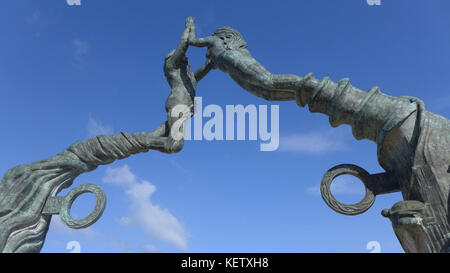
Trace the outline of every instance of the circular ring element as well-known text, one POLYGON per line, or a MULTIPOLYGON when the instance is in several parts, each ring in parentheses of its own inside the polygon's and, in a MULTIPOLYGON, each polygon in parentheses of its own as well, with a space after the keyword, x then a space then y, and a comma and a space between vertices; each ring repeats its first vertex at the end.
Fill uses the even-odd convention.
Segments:
POLYGON ((74 188, 65 196, 61 205, 60 216, 61 220, 69 227, 74 229, 78 229, 85 228, 91 225, 97 221, 101 216, 105 208, 106 202, 106 197, 104 193, 101 188, 96 185, 92 184, 84 184, 78 186, 74 188), (70 216, 70 210, 73 203, 76 198, 82 194, 89 192, 95 194, 96 198, 96 202, 94 210, 87 216, 85 218, 76 220, 70 216))
POLYGON ((346 215, 355 215, 360 214, 368 210, 373 204, 375 200, 375 194, 367 186, 371 177, 369 173, 362 168, 358 166, 351 164, 342 164, 329 169, 324 175, 321 184, 320 189, 322 197, 325 202, 330 208, 339 213, 346 215), (342 175, 347 174, 352 175, 360 179, 364 184, 366 190, 364 198, 358 203, 349 205, 341 203, 335 199, 331 192, 331 184, 334 179, 338 176, 342 175))

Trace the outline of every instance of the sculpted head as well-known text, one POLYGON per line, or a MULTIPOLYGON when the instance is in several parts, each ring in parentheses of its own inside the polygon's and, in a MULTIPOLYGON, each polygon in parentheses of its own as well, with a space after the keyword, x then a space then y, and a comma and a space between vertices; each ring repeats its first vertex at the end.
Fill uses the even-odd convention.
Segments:
POLYGON ((226 26, 225 26, 216 30, 213 35, 221 39, 227 49, 233 49, 246 48, 247 44, 240 33, 236 30, 230 27, 226 26))

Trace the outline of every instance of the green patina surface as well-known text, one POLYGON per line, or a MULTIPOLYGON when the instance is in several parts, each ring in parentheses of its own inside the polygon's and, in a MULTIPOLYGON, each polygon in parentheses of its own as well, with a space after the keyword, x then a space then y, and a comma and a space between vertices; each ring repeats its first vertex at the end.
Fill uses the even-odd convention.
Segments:
POLYGON ((143 132, 134 134, 122 133, 110 136, 100 136, 72 144, 66 151, 48 159, 15 167, 7 171, 0 182, 0 252, 39 252, 44 242, 52 215, 61 214, 65 223, 74 228, 86 227, 99 219, 107 199, 96 185, 81 185, 62 197, 56 195, 63 189, 71 186, 74 179, 82 173, 94 170, 97 166, 107 164, 134 154, 155 150, 169 154, 180 151, 183 146, 184 126, 186 121, 194 112, 194 98, 198 82, 212 69, 219 69, 229 75, 239 86, 253 94, 266 100, 295 101, 301 107, 308 105, 310 112, 326 114, 333 128, 345 123, 351 126, 356 139, 368 139, 376 143, 378 148, 377 155, 379 163, 386 172, 379 174, 370 174, 358 166, 345 164, 334 167, 325 173, 321 187, 322 197, 330 207, 340 213, 352 215, 364 212, 373 204, 376 195, 399 191, 405 199, 389 209, 383 210, 382 215, 391 219, 395 234, 406 252, 450 252, 450 218, 449 214, 450 164, 450 121, 442 116, 426 111, 423 102, 416 98, 388 96, 375 87, 366 92, 353 87, 348 79, 343 79, 336 83, 327 78, 317 80, 311 73, 303 77, 290 74, 273 74, 253 58, 242 35, 231 27, 221 27, 212 35, 205 38, 196 38, 193 18, 189 17, 178 47, 166 56, 164 67, 165 75, 171 88, 171 93, 166 102, 167 120, 151 132, 143 132), (359 204, 347 205, 339 202, 331 195, 330 186, 334 178, 342 174, 351 174, 360 178, 366 186, 366 196, 359 204), (95 192, 97 199, 96 209, 84 219, 75 221, 70 216, 70 204, 80 194, 87 191, 95 192), (193 73, 189 71, 189 64, 185 54, 189 46, 208 47, 205 65, 193 73))

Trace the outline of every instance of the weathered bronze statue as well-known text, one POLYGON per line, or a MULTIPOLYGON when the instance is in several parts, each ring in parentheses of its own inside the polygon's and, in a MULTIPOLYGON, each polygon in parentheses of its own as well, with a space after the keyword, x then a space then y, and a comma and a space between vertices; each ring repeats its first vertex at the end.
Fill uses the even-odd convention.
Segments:
POLYGON ((247 44, 239 32, 229 27, 224 27, 217 30, 212 36, 205 38, 194 38, 195 32, 191 31, 190 44, 196 46, 208 46, 207 59, 210 59, 214 66, 227 73, 243 88, 259 97, 269 100, 295 100, 299 106, 304 107, 308 104, 310 111, 328 115, 331 126, 336 127, 345 123, 352 127, 353 136, 357 139, 368 139, 377 143, 379 164, 385 169, 385 173, 370 175, 360 167, 346 164, 334 167, 325 174, 321 186, 323 200, 333 209, 341 214, 354 215, 364 212, 372 205, 377 194, 401 191, 404 199, 389 210, 383 210, 382 215, 390 218, 395 232, 405 252, 450 252, 450 219, 449 212, 450 164, 450 121, 442 116, 426 111, 423 101, 410 97, 392 97, 384 94, 376 87, 364 92, 352 86, 347 78, 335 83, 328 78, 317 80, 310 74, 303 78, 293 75, 277 75, 269 72, 251 56, 247 49, 247 44), (350 174, 359 177, 366 185, 366 196, 358 204, 346 205, 339 202, 331 195, 330 186, 333 179, 341 174, 350 174))
POLYGON ((172 153, 180 151, 183 145, 185 124, 186 120, 192 116, 194 109, 193 105, 197 82, 206 75, 209 70, 207 65, 201 67, 195 73, 191 73, 189 64, 185 54, 188 47, 188 37, 192 20, 188 18, 179 46, 165 57, 164 71, 172 92, 166 102, 167 120, 151 132, 144 132, 133 134, 122 133, 110 136, 100 136, 72 144, 68 149, 51 158, 28 164, 19 165, 7 171, 0 182, 0 252, 39 252, 43 245, 49 226, 52 215, 59 214, 63 222, 71 228, 84 228, 92 224, 100 218, 105 206, 106 198, 101 189, 94 185, 90 184, 81 185, 71 190, 66 196, 60 197, 56 196, 61 190, 72 185, 74 179, 82 173, 92 171, 100 165, 109 164, 118 159, 122 159, 137 153, 147 152, 151 149, 166 153, 172 153), (78 220, 73 219, 70 215, 69 210, 75 198, 85 192, 93 192, 96 196, 96 205, 93 212, 85 218, 78 220))
POLYGON ((386 172, 372 175, 356 165, 344 164, 332 168, 325 173, 321 186, 322 197, 331 208, 342 214, 353 215, 366 211, 373 204, 376 195, 401 191, 404 200, 397 203, 389 210, 383 210, 382 215, 390 219, 395 233, 406 252, 450 252, 450 121, 442 116, 426 111, 423 101, 410 97, 392 97, 381 93, 378 87, 371 88, 367 93, 352 86, 346 78, 336 83, 327 78, 318 81, 311 73, 304 77, 288 74, 279 75, 271 73, 252 57, 247 48, 247 44, 239 32, 229 27, 221 27, 211 36, 202 39, 195 36, 195 26, 192 18, 188 18, 179 46, 166 57, 164 70, 172 91, 166 103, 167 121, 152 132, 132 134, 123 133, 111 136, 101 136, 73 144, 65 151, 49 159, 18 166, 6 172, 0 184, 0 252, 39 252, 43 244, 52 214, 59 213, 66 224, 74 228, 86 227, 96 221, 102 213, 106 199, 100 189, 94 185, 83 185, 75 188, 65 197, 56 197, 60 190, 70 186, 74 178, 84 172, 95 170, 98 165, 109 164, 115 160, 152 149, 167 153, 177 152, 183 147, 184 122, 193 115, 193 100, 197 82, 212 69, 218 68, 227 74, 244 89, 267 100, 295 100, 300 107, 308 106, 310 111, 328 115, 331 126, 336 127, 342 124, 351 125, 355 139, 370 139, 378 145, 377 155, 379 163, 386 172), (331 195, 330 186, 334 178, 343 174, 349 174, 359 177, 366 186, 366 194, 362 201, 353 205, 342 204, 331 195), (93 213, 83 220, 72 220, 68 214, 68 209, 76 196, 88 190, 97 194, 97 205, 93 213), (189 65, 185 56, 188 45, 208 48, 205 65, 194 73, 189 72, 189 65))

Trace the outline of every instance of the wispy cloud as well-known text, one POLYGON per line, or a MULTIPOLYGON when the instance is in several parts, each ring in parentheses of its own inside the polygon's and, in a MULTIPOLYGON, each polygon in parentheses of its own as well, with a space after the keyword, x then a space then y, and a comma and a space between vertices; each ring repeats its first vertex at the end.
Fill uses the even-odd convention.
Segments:
POLYGON ((141 246, 142 253, 143 252, 148 253, 154 253, 161 252, 154 246, 149 244, 145 244, 141 246))
POLYGON ((82 68, 85 62, 84 57, 89 53, 90 49, 88 42, 80 40, 81 39, 74 39, 72 41, 73 57, 74 55, 75 64, 78 68, 82 68))
POLYGON ((135 174, 132 173, 128 165, 116 168, 108 167, 106 170, 106 174, 102 179, 103 182, 121 186, 124 187, 126 195, 131 202, 130 208, 131 215, 121 218, 120 223, 124 225, 136 227, 141 229, 155 239, 168 242, 176 248, 183 251, 187 250, 187 239, 189 235, 183 226, 169 211, 168 209, 164 209, 152 203, 150 199, 151 195, 156 191, 156 187, 148 181, 142 180, 139 181, 135 174))
MULTIPOLYGON (((331 192, 336 195, 342 194, 363 195, 365 194, 365 189, 360 187, 355 183, 361 183, 363 182, 358 182, 353 179, 347 175, 342 175, 337 177, 336 177, 332 184, 331 185, 331 192)), ((320 186, 318 185, 307 188, 307 192, 314 195, 321 195, 320 190, 320 186)))
POLYGON ((99 121, 91 117, 89 117, 87 128, 89 137, 93 137, 99 135, 111 135, 113 132, 113 130, 111 126, 108 126, 104 125, 99 121))
POLYGON ((113 251, 118 252, 131 252, 131 247, 130 243, 126 240, 125 240, 118 235, 116 234, 115 234, 110 238, 109 243, 109 244, 113 251))
POLYGON ((280 151, 301 152, 313 154, 321 154, 325 152, 337 151, 345 149, 345 144, 341 135, 340 130, 335 129, 333 130, 328 130, 319 132, 317 131, 313 132, 293 134, 285 136, 280 136, 280 144, 279 149, 280 151))
POLYGON ((86 228, 82 229, 73 229, 66 226, 61 220, 59 216, 55 215, 56 216, 52 216, 52 218, 49 229, 52 232, 54 232, 65 235, 65 236, 69 236, 73 237, 74 236, 81 235, 85 238, 91 240, 96 238, 102 234, 91 227, 86 228))
POLYGON ((32 25, 38 24, 41 20, 41 12, 38 10, 35 11, 26 19, 27 23, 31 24, 32 25))

